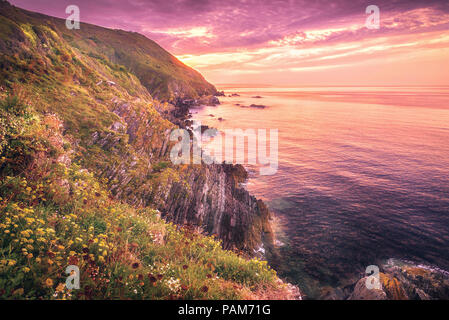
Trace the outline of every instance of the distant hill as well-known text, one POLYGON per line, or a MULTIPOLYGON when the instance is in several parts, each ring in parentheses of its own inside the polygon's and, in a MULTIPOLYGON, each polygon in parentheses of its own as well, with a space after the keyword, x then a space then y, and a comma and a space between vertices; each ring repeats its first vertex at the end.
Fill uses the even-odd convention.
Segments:
POLYGON ((138 33, 109 29, 81 22, 80 30, 70 30, 66 28, 65 20, 25 10, 11 6, 5 1, 1 1, 0 25, 0 51, 13 53, 17 50, 18 42, 23 41, 27 36, 31 41, 38 40, 38 34, 42 32, 43 28, 48 28, 53 31, 71 48, 105 63, 116 64, 122 66, 135 75, 148 90, 152 96, 162 101, 174 102, 177 97, 184 98, 197 98, 203 95, 210 95, 216 92, 215 87, 206 81, 200 73, 187 66, 161 47, 155 42, 138 33))

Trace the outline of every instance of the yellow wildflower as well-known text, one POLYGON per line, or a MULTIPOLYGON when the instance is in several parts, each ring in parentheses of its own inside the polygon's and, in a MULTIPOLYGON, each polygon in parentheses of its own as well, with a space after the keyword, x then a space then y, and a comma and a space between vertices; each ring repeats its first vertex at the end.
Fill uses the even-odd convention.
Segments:
POLYGON ((47 278, 45 282, 45 285, 48 287, 52 287, 53 285, 53 280, 49 278, 47 278))
POLYGON ((59 283, 55 290, 57 291, 55 292, 63 292, 65 288, 65 284, 63 283, 59 283))

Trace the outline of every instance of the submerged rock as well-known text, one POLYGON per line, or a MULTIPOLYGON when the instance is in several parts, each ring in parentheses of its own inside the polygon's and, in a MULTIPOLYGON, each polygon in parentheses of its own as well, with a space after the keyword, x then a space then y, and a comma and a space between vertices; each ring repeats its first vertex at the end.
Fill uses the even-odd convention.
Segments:
POLYGON ((264 105, 262 105, 252 104, 248 106, 237 104, 235 104, 241 107, 242 108, 249 108, 264 109, 268 107, 264 105))
POLYGON ((263 105, 251 104, 249 107, 253 108, 264 109, 268 106, 263 105))

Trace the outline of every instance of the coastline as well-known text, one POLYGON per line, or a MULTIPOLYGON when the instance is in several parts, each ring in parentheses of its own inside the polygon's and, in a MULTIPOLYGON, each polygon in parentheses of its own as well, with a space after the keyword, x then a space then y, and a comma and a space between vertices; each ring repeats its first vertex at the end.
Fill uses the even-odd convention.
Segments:
MULTIPOLYGON (((448 224, 447 147, 449 89, 394 87, 329 87, 283 88, 233 85, 221 92, 196 71, 141 34, 82 23, 82 28, 73 32, 62 19, 20 9, 0 0, 0 137, 0 180, 1 278, 0 299, 251 299, 420 300, 449 299, 449 253, 442 249, 449 244, 448 224), (191 110, 201 105, 198 117, 209 120, 198 131, 209 128, 220 130, 232 127, 267 130, 273 128, 281 148, 276 143, 276 175, 257 175, 257 165, 193 162, 177 164, 171 156, 172 147, 182 140, 171 137, 179 128, 192 146, 196 132, 193 128, 191 110), (65 280, 66 265, 78 268, 83 290, 71 291, 65 280), (380 284, 375 291, 367 285, 371 268, 380 284)), ((260 151, 260 145, 248 152, 260 151)))
MULTIPOLYGON (((281 261, 281 263, 293 265, 294 263, 295 268, 288 267, 287 273, 291 275, 294 273, 297 278, 291 283, 296 283, 306 291, 313 291, 308 298, 335 299, 346 299, 350 297, 354 289, 357 282, 364 277, 365 267, 371 264, 377 264, 385 274, 389 274, 398 280, 400 277, 391 273, 388 268, 384 268, 382 260, 388 258, 388 250, 385 258, 374 259, 370 259, 362 264, 358 269, 351 273, 345 274, 340 279, 341 283, 333 286, 326 283, 326 278, 320 278, 318 273, 315 279, 322 279, 323 283, 314 283, 306 279, 309 271, 314 272, 313 268, 319 266, 313 263, 314 259, 307 260, 307 254, 297 260, 287 261, 281 261)), ((248 121, 249 128, 266 127, 264 123, 256 122, 260 119, 264 119, 264 115, 268 109, 258 111, 258 113, 243 113, 236 122, 229 121, 228 123, 217 121, 220 116, 231 121, 230 112, 240 112, 239 106, 234 104, 237 102, 240 104, 249 104, 256 95, 262 96, 264 101, 258 100, 272 107, 268 110, 280 109, 280 103, 285 100, 270 100, 270 94, 261 89, 253 89, 242 92, 235 89, 221 88, 219 90, 224 89, 225 93, 225 97, 222 101, 221 106, 201 108, 195 111, 194 118, 198 120, 203 119, 203 123, 213 127, 216 123, 217 128, 225 128, 229 126, 239 127, 245 129, 245 121, 248 121)), ((276 179, 265 179, 265 182, 257 181, 258 177, 253 175, 250 167, 247 189, 253 191, 259 189, 255 194, 262 199, 266 199, 264 192, 270 192, 271 196, 271 190, 275 189, 276 195, 275 197, 279 198, 278 204, 269 202, 267 203, 274 206, 274 213, 279 205, 284 211, 293 210, 298 210, 292 198, 288 198, 282 199, 281 185, 272 184, 270 187, 266 186, 267 181, 272 181, 276 182, 276 179), (255 185, 250 181, 256 178, 255 185)), ((408 286, 407 293, 407 298, 414 299, 420 299, 414 292, 421 290, 422 283, 411 281, 415 284, 411 285, 408 277, 402 278, 403 286, 408 286)), ((284 247, 277 248, 289 255, 283 258, 289 260, 292 254, 287 250, 288 243, 284 243, 284 247)), ((326 252, 326 248, 316 244, 308 247, 311 248, 316 248, 321 251, 326 252)), ((293 229, 294 219, 289 222, 283 224, 293 229)), ((292 181, 287 180, 285 176, 283 182, 293 186, 292 181)), ((433 293, 438 297, 444 297, 443 292, 433 293)), ((278 95, 275 97, 280 97, 279 93, 281 89, 272 89, 278 95)), ((373 107, 387 109, 383 106, 373 105, 373 107)), ((293 254, 297 254, 301 249, 293 250, 293 254)), ((395 111, 394 107, 390 107, 389 112, 395 111)), ((317 223, 326 223, 326 221, 320 221, 318 218, 317 223)), ((302 100, 298 97, 298 105, 300 105, 302 100)), ((419 263, 414 263, 419 270, 420 268, 419 263)), ((285 219, 291 214, 284 214, 283 215, 285 219)), ((305 212, 304 215, 309 218, 309 213, 305 212)), ((300 233, 301 229, 297 229, 296 233, 300 233)), ((318 239, 320 234, 315 234, 318 239)), ((304 246, 304 250, 307 250, 307 246, 304 246)), ((435 276, 429 274, 429 278, 435 276)), ((325 232, 322 236, 327 237, 325 232)), ((286 273, 280 271, 281 275, 286 273)), ((272 228, 275 228, 272 221, 272 228)), ((319 202, 315 204, 319 207, 319 202)), ((349 239, 346 244, 350 244, 349 239)), ((397 257, 393 253, 392 257, 397 257)), ((353 90, 362 90, 357 88, 353 90)), ((323 93, 327 94, 327 90, 323 93)), ((291 278, 288 274, 287 278, 291 278)), ((351 89, 344 89, 347 91, 351 89)), ((307 209, 300 209, 303 211, 307 209)))
POLYGON ((185 106, 197 103, 217 103, 217 98, 208 94, 217 91, 198 72, 183 64, 151 40, 139 34, 84 24, 75 35, 67 29, 64 20, 20 9, 1 1, 1 28, 0 46, 2 62, 7 68, 2 69, 2 85, 0 89, 2 119, 14 119, 24 131, 16 132, 10 121, 0 121, 7 138, 1 145, 1 182, 13 180, 10 185, 2 185, 0 225, 5 231, 1 243, 14 246, 2 260, 0 270, 6 285, 0 296, 56 299, 55 290, 64 291, 63 272, 67 262, 80 267, 83 290, 72 294, 73 298, 105 298, 102 288, 107 283, 115 290, 109 298, 181 299, 253 299, 298 298, 264 261, 250 258, 263 239, 270 239, 269 212, 264 204, 238 185, 247 174, 241 167, 229 165, 206 165, 176 166, 170 160, 170 133, 184 123, 185 106), (29 225, 13 224, 5 217, 11 210, 18 215, 23 209, 29 216, 29 225), (34 241, 26 249, 26 255, 21 241, 32 233, 42 235, 42 227, 47 231, 49 240, 34 241), (152 61, 159 59, 134 75, 131 65, 152 61), (138 44, 142 49, 141 56, 123 48, 138 44), (99 279, 90 272, 92 267, 105 273, 99 279), (27 277, 26 285, 14 280, 16 275, 27 277), (165 80, 154 88, 153 76, 165 80), (199 81, 192 83, 185 80, 188 74, 199 81), (166 64, 168 68, 158 71, 157 63, 166 64), (31 144, 33 148, 24 151, 19 147, 31 144), (107 276, 114 275, 118 281, 108 281, 107 276), (170 277, 163 277, 170 264, 170 277), (183 105, 169 103, 180 99, 183 105), (91 46, 94 35, 97 46, 91 46))

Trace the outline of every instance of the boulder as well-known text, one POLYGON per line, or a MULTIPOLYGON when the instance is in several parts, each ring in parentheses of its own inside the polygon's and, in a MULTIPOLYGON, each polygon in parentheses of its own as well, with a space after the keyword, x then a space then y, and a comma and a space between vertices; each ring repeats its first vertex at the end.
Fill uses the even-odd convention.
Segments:
POLYGON ((387 300, 387 296, 383 289, 369 289, 366 285, 366 281, 369 277, 364 277, 358 281, 354 289, 353 293, 349 296, 348 300, 387 300))
POLYGON ((219 105, 220 103, 219 99, 215 96, 210 95, 208 96, 204 96, 199 99, 198 100, 195 104, 200 105, 205 105, 212 106, 219 105))

